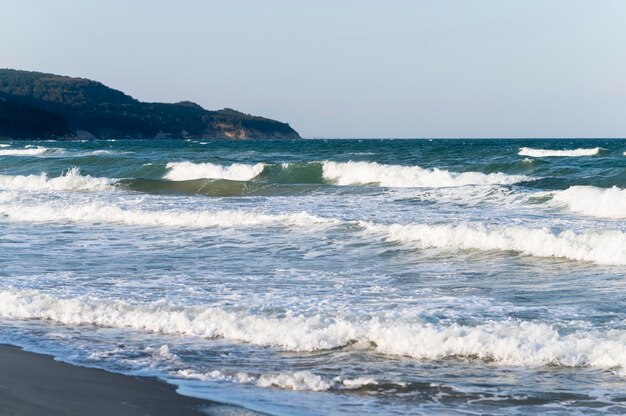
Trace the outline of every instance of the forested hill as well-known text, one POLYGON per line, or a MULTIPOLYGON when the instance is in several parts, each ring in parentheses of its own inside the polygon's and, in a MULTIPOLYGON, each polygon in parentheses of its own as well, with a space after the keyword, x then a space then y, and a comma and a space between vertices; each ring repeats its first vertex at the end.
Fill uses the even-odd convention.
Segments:
POLYGON ((33 138, 174 138, 231 139, 296 139, 301 137, 288 124, 227 109, 212 111, 206 110, 197 104, 187 101, 172 104, 141 102, 119 91, 92 80, 35 72, 7 69, 0 69, 0 137, 18 139, 33 138))

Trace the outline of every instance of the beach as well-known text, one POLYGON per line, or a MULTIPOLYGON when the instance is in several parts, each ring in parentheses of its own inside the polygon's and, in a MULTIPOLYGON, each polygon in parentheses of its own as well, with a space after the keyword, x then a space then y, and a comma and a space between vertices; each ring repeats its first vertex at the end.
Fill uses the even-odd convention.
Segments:
POLYGON ((28 352, 10 345, 0 345, 0 415, 37 416, 41 415, 56 416, 88 415, 95 416, 136 416, 140 415, 163 416, 176 415, 185 416, 208 415, 252 415, 253 413, 237 407, 219 404, 180 395, 175 392, 175 387, 154 378, 126 376, 97 369, 80 367, 56 361, 50 356, 28 352))

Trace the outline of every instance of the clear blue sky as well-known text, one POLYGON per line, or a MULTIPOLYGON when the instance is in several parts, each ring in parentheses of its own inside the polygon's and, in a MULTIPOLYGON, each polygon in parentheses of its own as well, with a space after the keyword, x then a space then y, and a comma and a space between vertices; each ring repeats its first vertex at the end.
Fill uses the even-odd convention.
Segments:
POLYGON ((154 0, 3 0, 0 9, 0 66, 91 78, 121 90, 141 100, 173 102, 188 98, 210 109, 226 107, 287 121, 305 137, 626 137, 626 0, 319 0, 313 1, 281 0, 162 1, 154 0))

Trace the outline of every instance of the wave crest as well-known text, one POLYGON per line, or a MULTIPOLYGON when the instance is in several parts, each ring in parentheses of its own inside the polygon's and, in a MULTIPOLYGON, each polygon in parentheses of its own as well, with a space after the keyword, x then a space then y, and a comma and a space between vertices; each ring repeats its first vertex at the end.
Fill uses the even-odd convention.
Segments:
MULTIPOLYGON (((425 323, 417 319, 408 321, 403 318, 376 316, 368 318, 347 317, 297 316, 269 317, 215 308, 164 307, 162 303, 141 305, 79 297, 63 299, 32 290, 1 290, 0 295, 0 317, 14 319, 29 319, 49 320, 68 325, 86 324, 118 328, 127 328, 171 334, 180 334, 245 342, 290 351, 315 351, 350 346, 354 341, 368 345, 379 353, 428 360, 462 357, 492 361, 504 365, 527 366, 557 365, 570 367, 589 366, 607 369, 626 369, 626 331, 614 330, 603 332, 592 330, 579 330, 560 332, 551 325, 511 319, 485 322, 475 326, 456 324, 425 323)), ((327 383, 313 374, 292 375, 291 377, 278 375, 259 379, 262 385, 296 389, 310 389, 312 385, 325 389, 327 383)))
POLYGON ((615 186, 606 189, 592 186, 573 186, 563 191, 556 192, 553 197, 553 202, 565 204, 567 209, 573 212, 585 215, 603 218, 626 218, 626 189, 622 189, 615 186))
POLYGON ((522 156, 539 157, 573 157, 592 156, 596 155, 600 153, 602 149, 600 147, 590 148, 581 148, 570 150, 561 150, 539 149, 530 148, 526 147, 521 147, 518 154, 522 156))
POLYGON ((569 230, 557 233, 545 229, 531 228, 520 226, 486 226, 482 224, 469 225, 450 225, 404 224, 382 225, 360 222, 366 230, 384 234, 388 240, 402 243, 406 243, 422 248, 438 248, 450 250, 514 251, 524 255, 549 258, 563 258, 580 261, 587 261, 605 265, 626 265, 626 234, 616 230, 582 233, 576 233, 569 230))
POLYGON ((14 176, 4 175, 0 175, 0 189, 7 190, 46 191, 98 191, 111 189, 113 180, 106 178, 100 178, 92 177, 88 175, 82 176, 79 168, 75 167, 69 170, 59 177, 49 178, 46 173, 25 176, 19 175, 14 176))
POLYGON ((338 162, 328 161, 323 163, 323 175, 326 180, 332 181, 338 185, 354 185, 374 183, 386 187, 448 187, 485 184, 512 184, 533 179, 522 175, 508 175, 501 173, 494 173, 486 174, 478 172, 466 172, 458 173, 436 168, 432 169, 426 169, 416 166, 385 165, 374 162, 338 162))
POLYGON ((160 227, 160 226, 171 227, 205 228, 218 227, 241 227, 263 225, 309 226, 316 224, 334 224, 335 220, 322 218, 303 212, 276 215, 234 210, 208 211, 168 210, 151 211, 138 209, 126 209, 113 204, 88 203, 84 204, 61 205, 57 204, 24 205, 16 204, 0 204, 0 213, 9 220, 31 222, 68 222, 91 223, 120 224, 139 226, 160 227))
POLYGON ((33 156, 40 155, 46 153, 49 149, 45 147, 35 147, 20 149, 0 149, 0 156, 33 156))
POLYGON ((262 162, 252 165, 235 163, 229 166, 223 166, 210 163, 194 163, 186 161, 184 162, 170 162, 165 166, 169 171, 163 178, 175 181, 182 181, 200 179, 224 179, 240 181, 247 181, 252 179, 259 175, 263 170, 265 166, 262 162))

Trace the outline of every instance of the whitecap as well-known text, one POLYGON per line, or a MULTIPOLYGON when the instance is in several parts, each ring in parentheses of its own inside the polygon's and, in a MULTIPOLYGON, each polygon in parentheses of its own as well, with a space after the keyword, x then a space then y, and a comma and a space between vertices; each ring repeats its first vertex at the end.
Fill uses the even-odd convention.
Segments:
POLYGON ((50 178, 45 172, 38 175, 17 175, 13 176, 9 175, 0 175, 0 189, 7 190, 46 191, 98 191, 111 189, 114 180, 107 178, 98 178, 87 175, 81 176, 79 168, 75 167, 70 169, 61 176, 50 178))
POLYGON ((27 222, 59 222, 100 223, 155 227, 181 227, 202 228, 225 227, 241 227, 265 225, 306 226, 317 224, 336 224, 336 220, 322 218, 303 212, 284 214, 268 214, 239 210, 194 211, 178 209, 149 211, 138 209, 127 209, 114 204, 97 203, 86 203, 56 204, 51 203, 33 204, 20 204, 10 203, 0 204, 0 212, 7 220, 27 222))
MULTIPOLYGON (((590 329, 559 330, 549 324, 516 319, 488 320, 474 326, 455 323, 433 323, 386 314, 381 315, 339 316, 296 316, 289 314, 278 317, 256 315, 243 311, 231 311, 213 307, 186 307, 166 306, 161 302, 150 304, 137 304, 85 297, 59 298, 34 290, 0 289, 0 317, 12 319, 47 320, 66 325, 95 325, 105 327, 124 328, 161 333, 186 335, 246 342, 256 345, 295 352, 324 350, 348 346, 355 342, 366 343, 376 352, 396 356, 406 356, 424 360, 435 360, 461 357, 491 361, 499 365, 530 366, 555 365, 569 367, 593 367, 623 371, 626 367, 626 330, 603 331, 590 329)), ((246 375, 237 378, 263 386, 272 386, 297 390, 324 390, 330 388, 331 384, 315 374, 298 372, 287 374, 270 374, 257 377, 246 375)), ((219 377, 230 378, 222 373, 197 374, 192 371, 183 372, 178 375, 190 378, 219 377)), ((357 380, 343 384, 348 387, 374 383, 376 380, 357 380)), ((171 358, 169 349, 157 352, 171 358)))
POLYGON ((615 186, 608 188, 602 188, 591 186, 573 186, 565 190, 553 193, 553 201, 566 207, 569 211, 585 215, 603 218, 626 218, 626 189, 619 188, 615 186))
POLYGON ((489 226, 482 224, 461 224, 457 225, 443 224, 432 225, 426 224, 403 224, 381 225, 365 222, 359 222, 368 231, 382 234, 386 240, 408 244, 421 249, 434 248, 449 250, 512 251, 528 256, 552 258, 563 258, 580 261, 587 261, 605 265, 626 265, 626 233, 617 230, 577 233, 570 230, 555 232, 545 228, 532 228, 524 226, 489 226))
POLYGON ((572 157, 593 156, 599 154, 602 149, 600 147, 590 148, 581 148, 570 150, 561 150, 539 149, 530 148, 526 147, 521 147, 518 154, 522 156, 539 157, 572 157))
POLYGON ((325 179, 339 185, 376 184, 387 187, 449 187, 469 185, 500 184, 511 184, 533 179, 532 178, 520 175, 508 175, 501 173, 494 173, 486 174, 479 172, 466 172, 458 173, 436 168, 432 169, 426 169, 416 166, 385 165, 374 162, 342 162, 325 161, 323 165, 323 175, 325 179))
POLYGON ((32 156, 41 155, 47 152, 49 149, 45 147, 31 147, 33 146, 22 149, 6 149, 0 150, 0 156, 32 156))
POLYGON ((175 181, 201 179, 205 178, 212 179, 223 179, 243 181, 248 181, 259 175, 263 170, 265 166, 262 162, 253 165, 236 163, 228 166, 224 166, 210 163, 194 163, 186 161, 187 162, 170 162, 165 166, 169 171, 163 178, 175 181))

